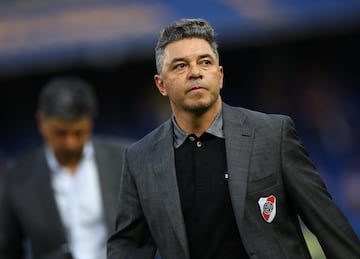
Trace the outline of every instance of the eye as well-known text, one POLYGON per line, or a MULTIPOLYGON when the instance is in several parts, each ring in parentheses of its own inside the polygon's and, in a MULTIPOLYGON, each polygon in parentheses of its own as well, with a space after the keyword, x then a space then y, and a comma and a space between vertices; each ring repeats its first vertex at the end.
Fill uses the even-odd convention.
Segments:
POLYGON ((212 64, 211 60, 207 59, 203 59, 203 61, 202 59, 200 63, 204 65, 211 65, 212 64))
POLYGON ((174 69, 180 69, 185 68, 186 64, 184 63, 179 63, 174 65, 174 69))

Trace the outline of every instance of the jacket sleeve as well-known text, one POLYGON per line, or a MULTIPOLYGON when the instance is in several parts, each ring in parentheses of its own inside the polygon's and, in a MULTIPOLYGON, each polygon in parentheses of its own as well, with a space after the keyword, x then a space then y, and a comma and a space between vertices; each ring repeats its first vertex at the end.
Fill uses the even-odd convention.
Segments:
MULTIPOLYGON (((18 221, 17 215, 14 212, 13 203, 12 205, 10 192, 11 190, 11 183, 8 178, 10 177, 5 177, 4 181, 0 185, 0 259, 5 259, 22 258, 24 254, 23 243, 23 238, 22 229, 18 221)), ((9 172, 5 174, 8 176, 9 172)))
POLYGON ((107 259, 147 259, 154 258, 156 250, 156 247, 152 238, 142 210, 137 191, 137 188, 135 182, 132 177, 128 161, 127 154, 125 154, 124 166, 123 166, 121 179, 115 227, 115 233, 109 238, 107 246, 107 259))
POLYGON ((281 156, 284 182, 291 201, 303 221, 309 229, 317 238, 327 258, 360 258, 360 242, 347 219, 332 199, 315 167, 310 160, 306 151, 297 134, 292 120, 288 118, 283 123, 283 131, 281 145, 281 156))

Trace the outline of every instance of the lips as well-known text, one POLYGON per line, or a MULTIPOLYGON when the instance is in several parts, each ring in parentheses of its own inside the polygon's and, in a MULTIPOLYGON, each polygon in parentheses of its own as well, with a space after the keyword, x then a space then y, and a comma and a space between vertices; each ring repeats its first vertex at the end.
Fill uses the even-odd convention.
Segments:
POLYGON ((189 92, 201 90, 206 89, 205 87, 201 86, 195 86, 191 87, 188 91, 189 92))

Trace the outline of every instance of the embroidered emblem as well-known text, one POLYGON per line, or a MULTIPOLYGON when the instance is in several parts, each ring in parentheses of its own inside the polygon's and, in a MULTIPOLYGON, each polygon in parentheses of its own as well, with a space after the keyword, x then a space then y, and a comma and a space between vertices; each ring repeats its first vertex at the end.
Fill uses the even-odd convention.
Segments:
POLYGON ((263 197, 259 198, 258 203, 260 208, 261 214, 263 218, 266 222, 271 223, 275 217, 276 213, 276 197, 273 195, 271 195, 267 197, 263 197))

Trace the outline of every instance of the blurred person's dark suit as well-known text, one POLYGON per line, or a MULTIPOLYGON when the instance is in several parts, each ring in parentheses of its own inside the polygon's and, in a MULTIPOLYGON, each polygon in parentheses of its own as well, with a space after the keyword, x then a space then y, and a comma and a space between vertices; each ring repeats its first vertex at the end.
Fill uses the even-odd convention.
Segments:
MULTIPOLYGON (((23 157, 18 159, 7 171, 5 175, 5 187, 1 195, 0 212, 0 259, 19 259, 23 258, 46 259, 64 259, 77 258, 71 250, 71 241, 67 232, 72 226, 69 222, 65 225, 61 215, 52 179, 57 172, 53 172, 48 159, 47 148, 56 150, 56 145, 51 141, 47 140, 47 145, 30 152, 23 157)), ((100 212, 95 212, 97 220, 101 221, 102 229, 106 228, 107 233, 112 233, 114 226, 114 221, 122 163, 123 152, 129 141, 124 139, 110 138, 96 138, 89 135, 79 141, 80 158, 75 164, 77 166, 84 161, 84 146, 91 144, 93 152, 91 158, 96 168, 95 171, 100 197, 96 196, 100 202, 100 212)), ((79 121, 77 117, 69 122, 58 121, 66 126, 61 130, 70 128, 79 121)), ((91 128, 81 126, 76 134, 80 134, 85 129, 91 132, 91 128)), ((53 117, 57 120, 62 117, 57 115, 49 117, 50 123, 53 117)), ((86 122, 92 122, 92 118, 86 116, 86 122)), ((83 176, 88 177, 89 170, 85 170, 83 176)), ((90 199, 84 203, 90 203, 95 202, 90 199)), ((72 80, 64 80, 71 85, 72 80)), ((84 215, 95 213, 86 211, 84 215)), ((58 127, 53 130, 60 130, 58 127)), ((88 209, 93 207, 84 207, 88 209)), ((106 238, 104 244, 104 250, 106 238)))
MULTIPOLYGON (((10 252, 11 256, 4 255, 1 249, 0 258, 21 258, 19 254, 22 250, 24 236, 31 241, 31 248, 35 254, 44 259, 72 258, 67 243, 68 243, 63 224, 59 216, 58 210, 50 183, 50 170, 47 164, 43 149, 38 149, 17 162, 16 165, 7 172, 6 190, 5 194, 6 204, 1 203, 0 214, 0 247, 10 252)), ((123 143, 117 143, 112 140, 100 139, 94 139, 94 145, 99 175, 104 212, 109 233, 113 230, 117 196, 118 196, 118 187, 120 179, 121 158, 123 154, 123 143)))

